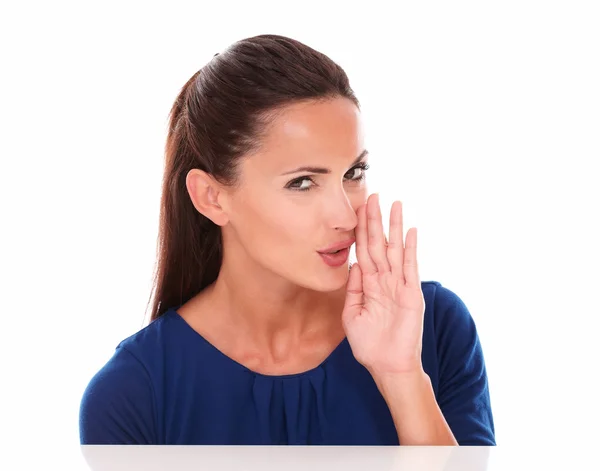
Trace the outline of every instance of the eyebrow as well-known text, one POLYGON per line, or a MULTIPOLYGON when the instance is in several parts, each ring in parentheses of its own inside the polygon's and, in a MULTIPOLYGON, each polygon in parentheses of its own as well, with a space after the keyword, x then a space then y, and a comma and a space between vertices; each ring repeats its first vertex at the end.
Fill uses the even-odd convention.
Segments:
MULTIPOLYGON (((287 175, 302 172, 306 172, 318 174, 327 174, 331 173, 331 169, 320 167, 316 167, 304 166, 293 170, 282 173, 281 175, 287 175)), ((368 155, 368 152, 365 148, 361 153, 350 166, 352 167, 359 163, 362 159, 368 155)))

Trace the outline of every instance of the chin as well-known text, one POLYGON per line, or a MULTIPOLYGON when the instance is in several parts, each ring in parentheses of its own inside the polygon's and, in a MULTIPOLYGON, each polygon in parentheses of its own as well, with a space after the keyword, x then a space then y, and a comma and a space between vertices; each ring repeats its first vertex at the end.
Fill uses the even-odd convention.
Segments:
POLYGON ((348 280, 350 263, 346 263, 342 265, 334 268, 326 266, 322 267, 319 274, 315 278, 311 288, 316 291, 325 292, 334 292, 344 288, 345 288, 348 280))

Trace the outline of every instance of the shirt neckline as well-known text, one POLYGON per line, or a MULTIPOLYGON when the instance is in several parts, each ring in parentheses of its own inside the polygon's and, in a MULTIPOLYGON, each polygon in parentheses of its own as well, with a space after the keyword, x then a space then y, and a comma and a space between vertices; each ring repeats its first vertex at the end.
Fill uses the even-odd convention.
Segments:
POLYGON ((176 308, 169 308, 162 316, 172 318, 183 325, 184 329, 193 335, 209 348, 227 361, 245 372, 255 376, 273 380, 280 379, 288 379, 306 376, 311 376, 319 371, 342 351, 348 342, 347 335, 343 338, 321 363, 314 367, 304 371, 296 373, 277 375, 272 375, 258 372, 253 370, 227 355, 209 341, 197 331, 178 313, 176 308))

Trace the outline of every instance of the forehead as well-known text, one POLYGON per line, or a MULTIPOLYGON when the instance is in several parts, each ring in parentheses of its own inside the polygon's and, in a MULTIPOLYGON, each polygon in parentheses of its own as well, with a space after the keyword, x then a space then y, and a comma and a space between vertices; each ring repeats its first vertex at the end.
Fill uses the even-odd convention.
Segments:
POLYGON ((259 152, 249 160, 249 164, 276 172, 286 170, 298 165, 321 165, 327 162, 332 166, 349 164, 361 153, 364 147, 363 128, 358 107, 346 98, 337 98, 325 101, 296 103, 287 107, 277 114, 263 138, 259 152))

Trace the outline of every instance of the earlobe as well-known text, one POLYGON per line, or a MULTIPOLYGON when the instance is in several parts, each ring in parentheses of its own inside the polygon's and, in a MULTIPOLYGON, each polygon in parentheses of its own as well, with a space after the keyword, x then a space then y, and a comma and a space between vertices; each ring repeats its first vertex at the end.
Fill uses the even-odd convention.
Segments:
POLYGON ((186 175, 186 187, 191 200, 196 210, 219 226, 224 226, 228 221, 228 217, 219 203, 218 198, 221 190, 218 184, 210 175, 203 171, 198 169, 193 169, 186 175))

